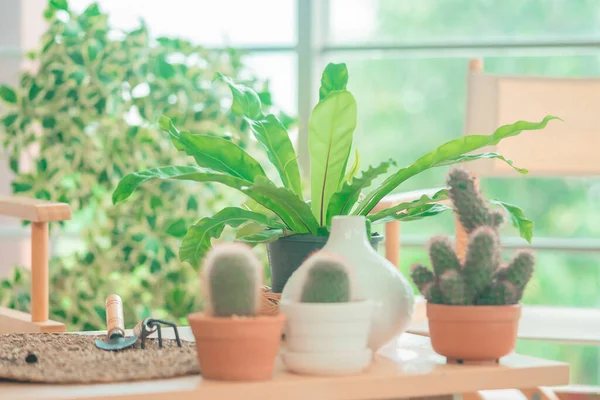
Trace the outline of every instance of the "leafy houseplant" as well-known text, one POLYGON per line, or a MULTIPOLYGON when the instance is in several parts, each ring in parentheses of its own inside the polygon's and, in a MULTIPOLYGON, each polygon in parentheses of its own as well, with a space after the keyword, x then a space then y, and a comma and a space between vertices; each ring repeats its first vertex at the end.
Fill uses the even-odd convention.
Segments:
POLYGON ((352 265, 339 255, 321 250, 314 254, 305 261, 299 270, 304 271, 301 288, 296 299, 284 300, 280 303, 280 310, 287 316, 286 333, 286 351, 283 355, 283 361, 291 371, 310 374, 335 375, 348 374, 361 372, 370 364, 372 352, 367 346, 373 311, 373 301, 355 298, 357 279, 352 265))
POLYGON ((203 264, 202 281, 206 298, 204 313, 193 313, 187 317, 196 340, 198 359, 202 369, 202 375, 208 379, 241 381, 267 380, 272 377, 275 360, 277 355, 285 318, 283 314, 271 316, 258 316, 260 301, 260 287, 262 279, 262 264, 247 245, 236 243, 225 243, 216 247, 207 254, 203 264))
MULTIPOLYGON (((289 237, 302 236, 322 246, 325 242, 320 238, 328 236, 333 215, 355 215, 368 216, 368 223, 381 223, 393 220, 414 220, 438 214, 450 208, 434 202, 447 198, 447 190, 442 190, 431 197, 427 196, 371 214, 378 202, 408 179, 430 168, 450 165, 483 158, 495 158, 506 162, 520 173, 527 173, 496 152, 470 153, 527 130, 543 129, 554 117, 548 116, 536 123, 522 121, 500 127, 492 135, 472 135, 453 140, 426 154, 410 165, 396 170, 379 185, 361 197, 362 191, 370 186, 375 178, 387 172, 396 163, 390 159, 357 175, 357 162, 348 167, 357 115, 357 103, 347 88, 348 72, 345 64, 329 64, 323 72, 318 103, 312 112, 309 122, 309 144, 311 167, 310 186, 311 198, 307 199, 303 189, 296 155, 286 129, 276 116, 263 112, 259 96, 250 88, 220 74, 216 77, 228 85, 233 95, 232 113, 244 117, 277 172, 281 186, 268 177, 260 163, 244 150, 220 138, 180 131, 170 119, 163 116, 160 120, 160 127, 168 132, 175 147, 195 159, 198 166, 168 166, 132 173, 123 178, 113 193, 113 203, 119 203, 128 198, 135 189, 148 180, 185 180, 201 182, 217 182, 238 190, 250 199, 243 207, 227 207, 211 217, 202 219, 188 229, 179 251, 180 259, 197 265, 210 246, 212 238, 219 237, 226 225, 238 228, 237 240, 251 244, 270 242, 279 243, 289 237)), ((309 253, 300 257, 289 254, 285 258, 290 274, 309 253)), ((273 262, 271 257, 272 276, 282 266, 273 262)), ((282 278, 279 287, 287 281, 287 276, 282 278)))
MULTIPOLYGON (((54 232, 61 246, 71 237, 76 236, 78 251, 70 251, 52 258, 50 264, 50 318, 65 322, 70 330, 99 330, 105 327, 104 300, 107 294, 117 292, 123 298, 125 320, 134 323, 150 316, 182 322, 191 311, 199 308, 201 300, 193 279, 197 273, 192 266, 179 261, 176 250, 189 225, 204 216, 210 215, 224 206, 224 188, 213 184, 199 189, 183 182, 167 182, 140 190, 135 200, 120 207, 112 207, 110 194, 124 173, 136 168, 184 163, 186 159, 171 147, 155 123, 161 114, 168 113, 180 127, 207 135, 225 136, 242 148, 251 147, 246 121, 230 113, 220 102, 226 89, 210 85, 214 72, 221 71, 237 78, 248 77, 246 83, 257 91, 263 103, 270 104, 270 92, 242 65, 242 54, 232 50, 208 50, 191 42, 169 37, 152 39, 144 23, 130 30, 117 31, 96 3, 79 13, 68 8, 66 2, 52 0, 47 9, 48 27, 35 54, 29 54, 38 68, 23 72, 16 87, 0 86, 1 113, 0 118, 0 138, 12 172, 12 191, 16 195, 68 202, 74 212, 72 224, 54 232)), ((28 269, 19 268, 0 283, 0 306, 27 311, 29 306, 28 269)), ((280 117, 287 124, 290 118, 280 117)))
POLYGON ((473 176, 463 168, 454 168, 448 175, 449 194, 460 222, 469 236, 464 261, 460 259, 449 239, 443 236, 435 236, 428 245, 433 271, 421 264, 415 264, 412 269, 412 279, 428 302, 427 307, 432 345, 436 351, 452 360, 484 361, 489 360, 495 361, 514 349, 520 310, 519 302, 526 286, 532 276, 535 262, 533 254, 528 251, 519 251, 507 265, 502 265, 498 233, 498 229, 503 221, 503 214, 490 208, 476 186, 473 176))

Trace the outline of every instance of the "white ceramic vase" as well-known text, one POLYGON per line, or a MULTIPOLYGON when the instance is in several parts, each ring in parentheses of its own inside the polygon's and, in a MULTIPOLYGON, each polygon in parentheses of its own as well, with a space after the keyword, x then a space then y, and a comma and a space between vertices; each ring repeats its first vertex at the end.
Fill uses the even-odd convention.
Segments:
MULTIPOLYGON (((366 221, 364 216, 338 216, 333 218, 330 236, 323 250, 342 255, 354 268, 357 281, 357 292, 355 298, 363 300, 372 300, 374 304, 374 309, 368 343, 369 347, 375 352, 407 328, 411 320, 414 308, 414 296, 409 282, 392 263, 380 255, 371 247, 366 234, 366 221)), ((282 296, 282 301, 293 301, 299 298, 302 283, 307 270, 304 265, 294 272, 283 289, 282 296)))
POLYGON ((280 310, 286 317, 286 337, 282 359, 287 368, 293 372, 304 374, 319 375, 339 375, 360 373, 369 366, 372 356, 372 350, 367 347, 367 343, 372 319, 373 305, 370 300, 344 303, 304 303, 292 301, 283 301, 279 304, 280 310))

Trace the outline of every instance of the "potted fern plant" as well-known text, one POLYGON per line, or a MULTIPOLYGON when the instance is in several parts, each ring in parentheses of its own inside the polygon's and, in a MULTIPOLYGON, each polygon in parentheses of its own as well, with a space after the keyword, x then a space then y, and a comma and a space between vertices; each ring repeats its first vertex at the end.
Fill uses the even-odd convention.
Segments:
POLYGON ((525 250, 518 251, 509 263, 503 264, 500 251, 498 230, 503 221, 503 213, 491 209, 479 191, 472 175, 463 168, 455 168, 448 175, 449 194, 459 221, 468 236, 464 257, 459 248, 455 248, 446 236, 437 236, 431 239, 429 246, 429 255, 434 271, 421 264, 413 265, 411 275, 414 282, 427 301, 427 312, 432 346, 436 352, 447 357, 449 363, 459 362, 497 363, 499 358, 512 352, 516 343, 518 324, 521 312, 520 300, 527 284, 532 277, 535 261, 532 253, 525 250))
POLYGON ((198 359, 204 377, 209 379, 235 381, 246 381, 269 380, 272 376, 281 338, 285 316, 281 314, 270 316, 258 315, 260 300, 260 287, 262 280, 262 265, 249 247, 238 243, 225 243, 214 248, 205 258, 202 273, 203 293, 206 297, 204 312, 189 314, 188 320, 196 341, 198 359))
POLYGON ((357 284, 353 266, 339 255, 322 250, 315 253, 304 262, 302 269, 306 272, 302 278, 302 287, 296 298, 282 301, 279 310, 286 315, 286 344, 282 359, 288 368, 294 372, 307 374, 338 375, 357 373, 365 369, 371 362, 372 353, 367 344, 373 312, 373 301, 357 298, 357 284))
POLYGON ((264 114, 259 95, 249 87, 233 82, 230 78, 217 74, 216 78, 228 85, 233 96, 231 112, 244 118, 257 141, 262 145, 278 177, 269 177, 264 167, 246 151, 222 137, 195 134, 181 131, 165 116, 160 118, 159 125, 169 136, 175 148, 194 158, 197 165, 166 166, 128 174, 119 183, 113 194, 113 204, 126 200, 141 184, 151 180, 183 180, 199 182, 216 182, 238 190, 250 199, 240 207, 226 207, 211 217, 203 218, 189 228, 183 239, 179 252, 181 260, 197 265, 211 246, 211 239, 220 237, 226 225, 238 229, 237 240, 249 244, 268 243, 273 291, 280 292, 291 274, 310 253, 324 245, 334 216, 367 216, 367 225, 395 220, 415 220, 441 213, 450 208, 436 203, 447 197, 447 190, 441 190, 432 197, 424 196, 416 201, 404 203, 371 214, 377 204, 405 181, 428 169, 485 158, 495 158, 506 162, 521 174, 527 172, 514 166, 500 154, 492 152, 472 153, 477 150, 528 130, 543 129, 554 116, 547 116, 538 122, 521 121, 500 127, 491 135, 469 135, 448 142, 419 158, 412 164, 395 170, 379 185, 363 194, 373 181, 396 165, 393 160, 386 160, 357 174, 358 165, 348 165, 357 118, 357 104, 352 94, 347 90, 348 76, 346 65, 331 63, 323 71, 318 103, 313 110, 309 120, 310 182, 310 198, 305 194, 296 154, 286 128, 274 114, 264 114))

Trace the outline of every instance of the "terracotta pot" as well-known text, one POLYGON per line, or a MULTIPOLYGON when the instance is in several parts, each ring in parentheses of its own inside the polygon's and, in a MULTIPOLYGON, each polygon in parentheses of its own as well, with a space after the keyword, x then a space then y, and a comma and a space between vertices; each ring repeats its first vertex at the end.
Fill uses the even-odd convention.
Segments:
POLYGON ((457 362, 493 363, 514 350, 516 344, 518 325, 521 313, 521 305, 491 306, 457 306, 433 304, 427 303, 427 314, 432 347, 437 353, 446 357, 450 363, 457 362))
POLYGON ((208 379, 235 381, 252 381, 267 380, 272 378, 275 362, 278 352, 285 318, 283 314, 272 316, 260 316, 252 318, 219 318, 208 316, 203 313, 188 314, 188 320, 196 341, 197 354, 202 376, 208 379))

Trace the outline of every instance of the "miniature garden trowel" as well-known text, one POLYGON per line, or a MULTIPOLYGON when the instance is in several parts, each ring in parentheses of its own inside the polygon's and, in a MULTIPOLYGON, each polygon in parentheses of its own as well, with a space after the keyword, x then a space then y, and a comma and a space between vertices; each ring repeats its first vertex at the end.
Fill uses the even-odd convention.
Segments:
POLYGON ((105 305, 106 305, 107 335, 106 340, 96 340, 95 343, 98 348, 103 350, 112 351, 120 350, 131 346, 135 344, 139 336, 135 335, 130 337, 125 337, 123 310, 122 300, 119 295, 114 294, 107 297, 105 305))

